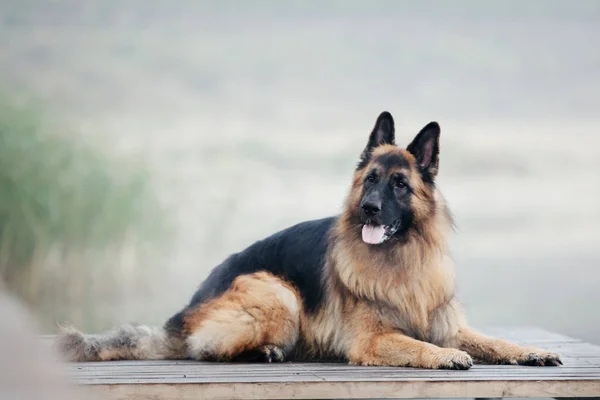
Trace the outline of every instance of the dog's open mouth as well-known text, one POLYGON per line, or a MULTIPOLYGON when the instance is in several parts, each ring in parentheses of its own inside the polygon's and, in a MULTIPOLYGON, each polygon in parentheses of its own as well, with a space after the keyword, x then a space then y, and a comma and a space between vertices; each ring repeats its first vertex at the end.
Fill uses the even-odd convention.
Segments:
POLYGON ((369 221, 363 225, 362 232, 362 238, 365 243, 374 245, 383 243, 390 239, 396 232, 399 228, 401 224, 401 220, 399 219, 390 225, 380 225, 374 224, 369 221))

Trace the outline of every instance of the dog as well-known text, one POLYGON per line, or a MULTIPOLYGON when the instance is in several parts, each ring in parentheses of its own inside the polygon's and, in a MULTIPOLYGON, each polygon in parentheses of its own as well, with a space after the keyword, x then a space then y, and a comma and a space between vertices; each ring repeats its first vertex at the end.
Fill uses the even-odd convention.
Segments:
POLYGON ((170 318, 162 328, 128 325, 97 335, 86 335, 73 327, 63 327, 56 345, 69 362, 145 359, 190 359, 208 361, 280 362, 285 361, 334 361, 360 365, 407 367, 434 369, 468 369, 475 363, 556 366, 563 364, 558 354, 535 348, 527 348, 482 334, 469 326, 455 294, 454 268, 448 253, 447 238, 453 227, 453 217, 436 183, 439 167, 440 127, 437 122, 427 123, 406 148, 396 146, 394 118, 385 110, 378 117, 357 163, 349 192, 340 215, 300 223, 272 235, 229 257, 212 271, 183 310, 170 318))

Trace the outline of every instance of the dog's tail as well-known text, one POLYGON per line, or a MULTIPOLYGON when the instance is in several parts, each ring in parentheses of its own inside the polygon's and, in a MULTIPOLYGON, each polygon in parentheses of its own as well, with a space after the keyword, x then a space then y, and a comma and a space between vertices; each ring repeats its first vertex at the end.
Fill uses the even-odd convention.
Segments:
POLYGON ((137 324, 125 325, 108 332, 92 335, 84 334, 72 326, 65 326, 57 324, 60 332, 54 344, 57 351, 66 361, 76 362, 120 360, 145 360, 182 359, 186 358, 185 342, 176 336, 168 334, 164 328, 152 327, 137 324))

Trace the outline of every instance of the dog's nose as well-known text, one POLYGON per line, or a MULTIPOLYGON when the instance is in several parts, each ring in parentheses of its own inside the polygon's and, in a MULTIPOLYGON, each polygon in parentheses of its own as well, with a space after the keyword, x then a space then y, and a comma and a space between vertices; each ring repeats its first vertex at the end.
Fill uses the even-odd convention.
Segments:
POLYGON ((381 210, 381 204, 374 202, 366 202, 361 206, 365 214, 370 217, 377 215, 381 210))

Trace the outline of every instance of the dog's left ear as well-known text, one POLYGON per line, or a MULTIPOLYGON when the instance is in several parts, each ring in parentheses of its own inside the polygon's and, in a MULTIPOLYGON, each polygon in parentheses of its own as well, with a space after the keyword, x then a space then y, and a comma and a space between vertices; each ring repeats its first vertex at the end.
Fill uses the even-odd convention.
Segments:
POLYGON ((360 158, 360 162, 358 166, 359 170, 368 164, 373 149, 381 145, 388 144, 395 144, 395 133, 394 120, 390 112, 384 111, 378 117, 369 138, 367 145, 363 151, 360 158))
POLYGON ((416 158, 417 164, 423 176, 431 181, 437 176, 439 164, 439 149, 440 127, 437 122, 431 122, 422 129, 407 147, 407 150, 416 158))

